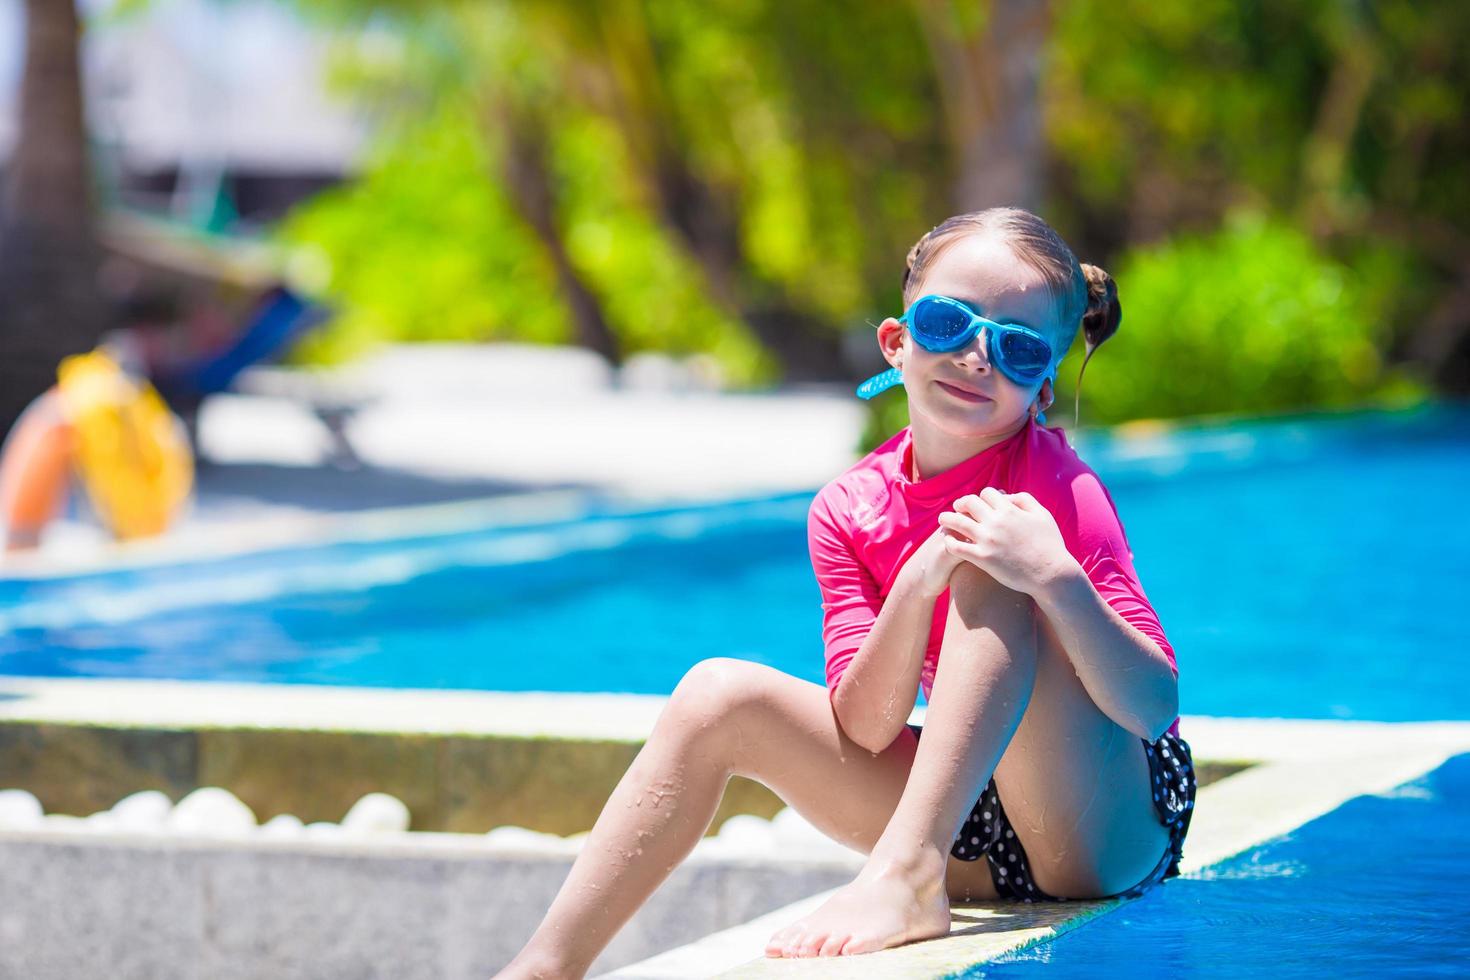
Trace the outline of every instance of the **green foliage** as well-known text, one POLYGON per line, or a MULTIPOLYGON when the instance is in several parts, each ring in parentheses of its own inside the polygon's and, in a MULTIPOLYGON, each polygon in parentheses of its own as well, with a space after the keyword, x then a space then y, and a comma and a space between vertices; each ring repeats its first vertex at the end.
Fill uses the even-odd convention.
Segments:
MULTIPOLYGON (((382 341, 511 339, 547 343, 572 342, 570 314, 545 251, 505 197, 472 117, 466 109, 449 107, 394 140, 355 182, 322 195, 294 213, 279 232, 284 240, 324 259, 329 272, 326 294, 338 311, 334 321, 302 345, 301 360, 320 362, 340 361, 382 341)), ((709 303, 695 270, 640 209, 608 192, 621 180, 618 144, 601 121, 585 116, 555 133, 551 159, 562 194, 566 244, 571 258, 602 301, 602 310, 627 353, 648 349, 711 353, 736 383, 754 383, 773 370, 766 355, 744 330, 709 303)))
POLYGON ((903 41, 896 47, 860 51, 831 29, 834 14, 819 3, 607 4, 436 3, 412 13, 399 3, 314 0, 307 9, 348 26, 335 77, 379 118, 382 150, 352 189, 330 193, 291 220, 285 236, 327 258, 342 316, 307 353, 314 357, 344 356, 375 337, 394 340, 435 336, 571 340, 572 332, 544 247, 495 185, 502 184, 507 128, 528 125, 546 133, 556 226, 575 271, 592 290, 624 353, 647 348, 713 353, 735 383, 762 383, 778 376, 778 358, 755 343, 743 319, 750 314, 831 335, 894 298, 903 250, 934 212, 943 185, 933 181, 932 73, 904 52, 922 44, 910 14, 901 6, 866 4, 841 16, 852 30, 903 41), (464 202, 454 219, 431 214, 438 194, 464 202), (705 241, 691 241, 681 219, 702 227, 705 241), (526 291, 541 294, 535 313, 525 314, 526 291), (365 12, 378 18, 369 30, 354 26, 365 12))
POLYGON ((549 263, 489 172, 470 114, 464 106, 448 106, 387 146, 358 179, 321 195, 293 213, 279 231, 283 241, 323 258, 328 271, 325 295, 337 312, 331 324, 308 339, 299 353, 307 361, 336 361, 353 355, 380 341, 514 339, 562 343, 570 337, 569 315, 549 263))
MULTIPOLYGON (((1096 351, 1083 379, 1082 416, 1087 424, 1120 422, 1126 419, 1235 412, 1256 413, 1356 404, 1401 393, 1414 384, 1385 367, 1387 285, 1402 278, 1403 256, 1387 249, 1364 259, 1355 270, 1324 255, 1304 234, 1289 225, 1252 214, 1234 215, 1218 233, 1184 237, 1126 254, 1116 272, 1124 317, 1120 332, 1096 351)), ((1069 372, 1059 379, 1058 400, 1050 416, 1055 423, 1072 414, 1075 378, 1069 372)), ((1080 337, 1066 363, 1080 368, 1083 348, 1080 337)))
POLYGON ((704 352, 716 358, 728 378, 740 385, 767 381, 775 372, 775 364, 741 324, 711 302, 697 267, 641 205, 630 183, 624 149, 614 128, 603 118, 589 114, 565 124, 555 136, 553 174, 560 192, 566 242, 573 262, 590 283, 625 353, 656 349, 681 354, 704 352))
MULTIPOLYGON (((944 84, 980 84, 955 64, 990 64, 988 5, 748 0, 512 3, 504 0, 297 0, 297 6, 347 28, 338 77, 379 119, 381 148, 355 186, 331 192, 292 218, 286 236, 325 258, 342 316, 312 354, 339 357, 377 338, 512 338, 570 342, 573 322, 545 242, 504 188, 508 139, 522 126, 544 143, 557 236, 623 350, 714 351, 735 381, 757 384, 777 377, 785 329, 827 337, 896 306, 902 256, 918 234, 948 214, 963 152, 945 118, 944 84), (970 44, 962 49, 935 44, 935 25, 970 44), (776 325, 759 347, 751 324, 776 325)), ((1461 178, 1470 130, 1458 124, 1470 70, 1470 7, 1445 0, 1367 4, 1317 0, 1288 4, 1074 0, 1058 5, 1042 83, 1053 178, 1043 212, 1084 258, 1114 268, 1122 288, 1126 325, 1089 366, 1083 421, 1347 403, 1401 384, 1383 364, 1385 350, 1405 350, 1466 267, 1454 250, 1470 233, 1470 183, 1461 178), (1232 206, 1275 217, 1222 226, 1232 206)), ((1071 379, 1063 378, 1051 421, 1071 425, 1071 379)), ((901 395, 887 395, 875 411, 889 422, 902 418, 901 395)))
POLYGON ((1225 212, 1238 206, 1281 216, 1366 274, 1382 264, 1370 257, 1386 246, 1399 255, 1400 277, 1377 309, 1388 323, 1393 351, 1415 349, 1414 334, 1437 329, 1452 335, 1433 344, 1443 353, 1459 343, 1459 364, 1434 364, 1437 380, 1463 390, 1469 382, 1470 336, 1460 304, 1470 263, 1470 182, 1463 178, 1470 137, 1461 108, 1470 97, 1470 5, 1449 0, 1384 0, 1375 3, 1311 0, 1282 4, 1210 0, 1189 4, 1160 4, 1147 0, 1075 0, 1058 6, 1048 79, 1047 128, 1058 166, 1048 216, 1066 233, 1086 229, 1072 241, 1084 258, 1106 261, 1131 245, 1218 228, 1225 212))
POLYGON ((1150 195, 1152 207, 1175 210, 1169 217, 1212 217, 1219 201, 1197 192, 1247 185, 1255 197, 1281 207, 1289 203, 1295 187, 1303 137, 1311 126, 1318 91, 1330 57, 1318 27, 1336 0, 1308 0, 1296 4, 1238 3, 1231 0, 1201 0, 1187 5, 1136 0, 1076 0, 1060 6, 1054 30, 1047 123, 1054 147, 1074 172, 1076 193, 1087 208, 1112 210, 1137 195, 1150 195))

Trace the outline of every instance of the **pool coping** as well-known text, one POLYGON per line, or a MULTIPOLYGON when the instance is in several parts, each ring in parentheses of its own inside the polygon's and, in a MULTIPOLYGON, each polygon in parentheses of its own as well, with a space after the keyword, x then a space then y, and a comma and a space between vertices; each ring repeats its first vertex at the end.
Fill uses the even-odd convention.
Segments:
MULTIPOLYGON (((1385 793, 1437 767, 1453 756, 1470 750, 1470 722, 1363 722, 1280 719, 1232 719, 1185 716, 1180 727, 1198 759, 1227 757, 1255 762, 1249 768, 1200 789, 1181 868, 1186 876, 1289 832, 1360 795, 1385 793)), ((820 977, 825 978, 944 978, 960 974, 995 957, 1052 939, 1128 903, 1117 899, 1049 905, 973 904, 954 906, 949 936, 855 957, 776 959, 758 955, 773 932, 813 912, 835 893, 835 889, 805 899, 699 941, 602 975, 607 980, 662 980, 696 978, 820 977)))
POLYGON ((44 678, 0 675, 0 721, 166 729, 290 729, 345 732, 417 734, 456 734, 532 738, 555 738, 642 742, 668 698, 652 695, 367 688, 323 685, 73 678, 44 678))

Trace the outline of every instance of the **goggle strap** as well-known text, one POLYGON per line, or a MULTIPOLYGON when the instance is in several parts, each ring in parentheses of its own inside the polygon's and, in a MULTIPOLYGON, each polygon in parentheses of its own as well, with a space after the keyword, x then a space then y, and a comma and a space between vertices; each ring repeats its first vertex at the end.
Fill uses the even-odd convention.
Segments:
POLYGON ((893 387, 902 383, 902 374, 898 369, 893 368, 872 377, 860 384, 856 390, 856 394, 863 399, 869 399, 893 387))

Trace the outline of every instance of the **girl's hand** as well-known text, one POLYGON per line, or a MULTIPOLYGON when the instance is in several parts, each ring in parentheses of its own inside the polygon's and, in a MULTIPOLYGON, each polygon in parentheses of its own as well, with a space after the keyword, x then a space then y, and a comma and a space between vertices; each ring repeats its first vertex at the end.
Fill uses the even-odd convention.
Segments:
POLYGON ((914 588, 924 595, 936 598, 948 588, 950 577, 963 560, 960 556, 949 551, 946 545, 947 541, 955 540, 954 533, 941 526, 907 559, 899 575, 907 577, 914 588))
POLYGON ((969 495, 956 501, 954 511, 940 514, 941 529, 953 532, 943 545, 950 554, 973 564, 1010 589, 1034 596, 1058 575, 1078 563, 1066 549, 1062 536, 1053 516, 1028 493, 1007 494, 988 486, 977 495, 969 495))

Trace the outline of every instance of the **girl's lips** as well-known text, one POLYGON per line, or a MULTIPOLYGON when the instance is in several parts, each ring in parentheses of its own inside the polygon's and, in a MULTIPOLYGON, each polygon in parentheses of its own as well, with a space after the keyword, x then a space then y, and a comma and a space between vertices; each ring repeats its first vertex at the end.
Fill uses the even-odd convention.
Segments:
POLYGON ((985 396, 952 386, 941 381, 935 382, 948 392, 966 401, 973 402, 981 402, 991 400, 985 396))

